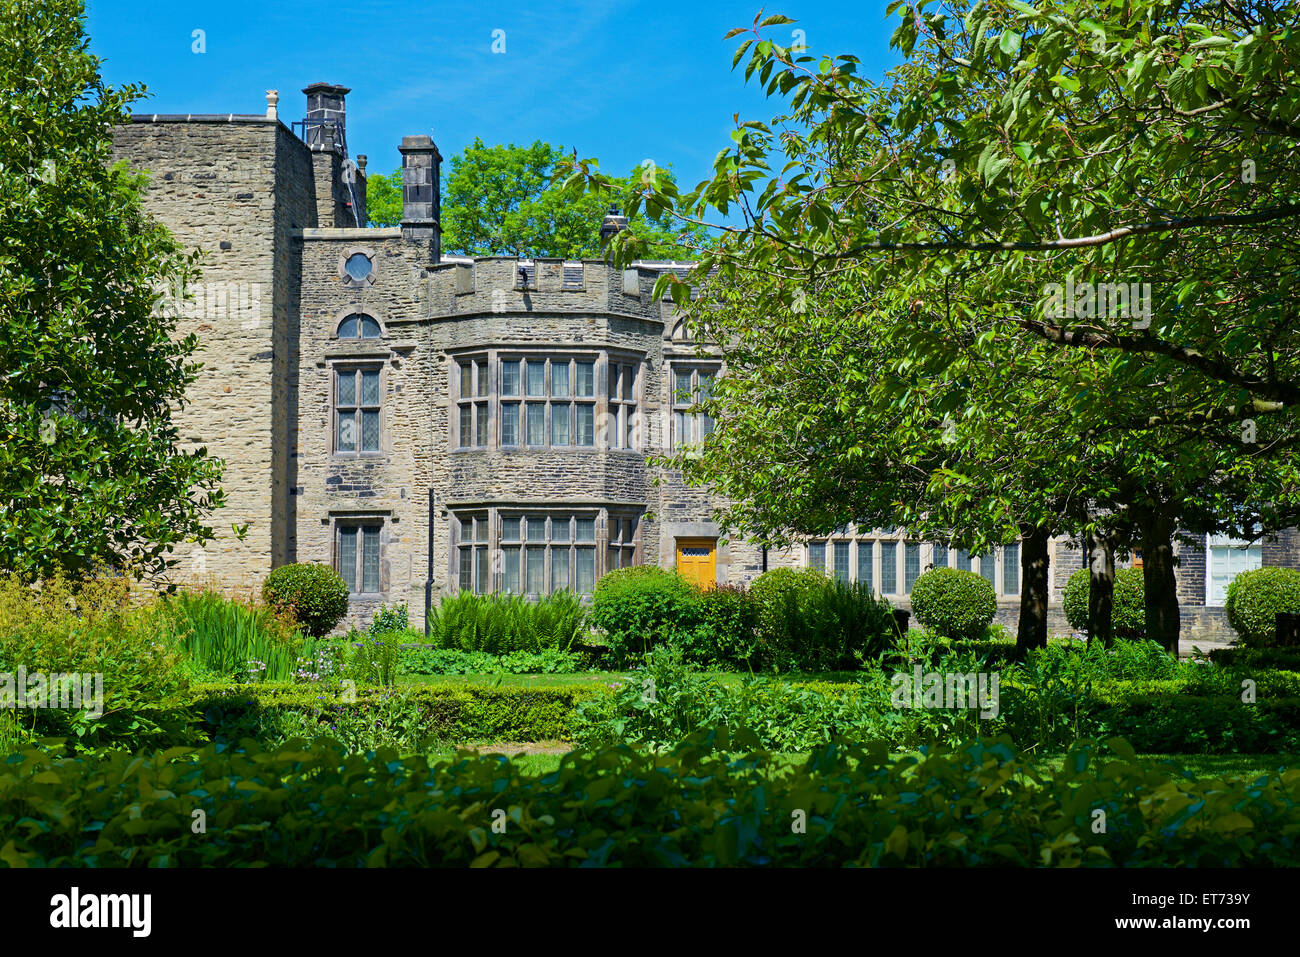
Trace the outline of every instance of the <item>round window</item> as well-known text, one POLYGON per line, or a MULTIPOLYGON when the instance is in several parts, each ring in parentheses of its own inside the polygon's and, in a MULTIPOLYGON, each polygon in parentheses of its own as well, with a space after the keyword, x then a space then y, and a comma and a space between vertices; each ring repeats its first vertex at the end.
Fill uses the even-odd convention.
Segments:
POLYGON ((361 282, 368 278, 373 270, 373 264, 370 257, 362 253, 355 253, 346 260, 344 268, 348 276, 356 282, 361 282))

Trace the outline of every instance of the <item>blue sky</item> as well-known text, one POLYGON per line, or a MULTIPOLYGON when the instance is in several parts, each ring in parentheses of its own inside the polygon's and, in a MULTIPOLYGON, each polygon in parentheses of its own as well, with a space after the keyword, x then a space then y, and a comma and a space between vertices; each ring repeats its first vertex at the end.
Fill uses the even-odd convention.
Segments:
MULTIPOLYGON (((266 88, 280 90, 280 117, 287 122, 303 117, 306 84, 321 80, 349 87, 347 131, 350 153, 368 155, 371 171, 388 172, 401 163, 396 149, 402 135, 430 133, 447 160, 478 136, 489 144, 543 140, 599 158, 603 171, 622 175, 646 158, 673 169, 684 186, 704 178, 717 151, 727 145, 734 112, 746 119, 767 119, 779 110, 730 66, 739 38, 721 39, 730 28, 752 24, 759 2, 618 2, 595 0, 535 0, 529 3, 421 3, 416 0, 355 0, 351 4, 289 0, 158 3, 139 0, 88 0, 88 32, 108 83, 143 82, 153 95, 136 109, 145 112, 264 112, 266 88), (493 30, 505 30, 505 53, 492 53, 493 30), (204 30, 206 53, 193 53, 193 30, 204 30)), ((780 12, 800 22, 779 29, 786 44, 797 27, 815 54, 853 53, 862 60, 863 72, 877 78, 896 61, 887 43, 894 24, 883 17, 887 1, 768 3, 766 13, 780 12)))

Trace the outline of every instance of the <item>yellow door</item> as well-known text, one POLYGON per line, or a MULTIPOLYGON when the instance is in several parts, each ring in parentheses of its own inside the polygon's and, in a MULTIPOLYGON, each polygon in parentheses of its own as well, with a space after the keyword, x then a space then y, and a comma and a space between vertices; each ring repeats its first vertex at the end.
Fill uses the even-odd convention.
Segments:
POLYGON ((677 539, 676 563, 679 574, 703 588, 713 587, 716 583, 716 539, 677 539))

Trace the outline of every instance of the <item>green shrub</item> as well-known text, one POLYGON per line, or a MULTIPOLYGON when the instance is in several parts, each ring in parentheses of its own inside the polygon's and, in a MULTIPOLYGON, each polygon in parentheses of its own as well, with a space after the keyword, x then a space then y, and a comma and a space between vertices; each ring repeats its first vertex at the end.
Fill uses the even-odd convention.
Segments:
MULTIPOLYGON (((1116 570, 1113 586, 1112 617, 1112 628, 1114 637, 1124 639, 1141 639, 1146 637, 1145 618, 1144 575, 1141 568, 1121 568, 1116 570)), ((1063 611, 1071 626, 1081 632, 1086 630, 1090 589, 1090 571, 1085 568, 1076 571, 1069 577, 1063 590, 1063 611)))
POLYGON ((1059 661, 1063 667, 1077 675, 1097 681, 1114 680, 1161 680, 1176 678, 1180 672, 1179 661, 1156 642, 1147 640, 1133 640, 1114 644, 1109 649, 1096 642, 1049 643, 1045 648, 1035 650, 1032 654, 1042 661, 1059 661))
POLYGON ((395 633, 405 633, 409 631, 409 615, 407 603, 403 602, 390 607, 386 603, 382 604, 379 610, 372 616, 372 620, 367 630, 372 635, 395 633))
POLYGON ((0 674, 15 675, 21 668, 30 676, 76 675, 78 693, 102 694, 103 714, 95 717, 95 702, 82 698, 80 708, 69 687, 59 708, 39 699, 38 691, 16 684, 8 690, 16 700, 0 709, 0 755, 40 738, 63 737, 70 749, 85 750, 115 745, 130 747, 164 746, 191 738, 195 715, 183 707, 193 673, 162 609, 155 603, 142 607, 131 603, 128 584, 123 578, 71 581, 58 574, 31 587, 14 576, 0 577, 0 674), (38 698, 27 707, 14 706, 26 690, 38 698))
POLYGON ((820 671, 858 668, 863 660, 878 659, 897 639, 891 607, 882 599, 876 599, 867 586, 834 580, 813 569, 773 569, 756 578, 750 589, 758 614, 757 634, 760 660, 765 667, 780 671, 820 671))
POLYGON ((298 624, 312 637, 323 637, 333 630, 347 613, 349 600, 347 585, 334 568, 319 564, 296 563, 281 566, 270 572, 263 585, 263 599, 278 610, 290 612, 298 624))
POLYGON ((753 735, 703 732, 665 756, 623 748, 565 755, 560 772, 534 776, 500 755, 464 756, 436 763, 386 747, 371 755, 351 753, 338 741, 297 739, 273 750, 208 747, 197 754, 133 755, 115 750, 93 758, 66 759, 33 751, 20 762, 0 766, 0 832, 7 838, 0 860, 9 866, 322 867, 616 866, 773 867, 1163 867, 1291 866, 1300 854, 1300 808, 1292 782, 1277 771, 1249 781, 1238 776, 1196 778, 1173 762, 1139 758, 1125 741, 1076 747, 1054 771, 1040 771, 1003 740, 984 739, 897 758, 878 749, 828 748, 799 764, 774 771, 774 756, 753 749, 753 735), (185 825, 201 813, 210 825, 200 833, 185 825), (790 824, 804 815, 817 822, 804 833, 790 824), (1105 808, 1107 828, 1094 827, 1094 809, 1105 808), (512 827, 493 828, 498 810, 508 814, 512 827))
POLYGON ((396 682, 405 634, 400 631, 374 632, 370 631, 362 632, 352 629, 339 647, 340 654, 337 663, 336 677, 389 688, 396 682))
POLYGON ((536 653, 547 649, 566 650, 585 634, 588 615, 579 598, 571 592, 562 591, 530 601, 520 596, 500 595, 479 595, 464 591, 445 598, 430 612, 428 642, 436 647, 500 655, 521 651, 536 653))
POLYGON ((609 572, 598 581, 593 594, 590 620, 592 625, 604 633, 615 662, 625 662, 665 642, 688 646, 696 645, 696 632, 705 622, 701 590, 675 572, 652 566, 636 566, 609 572))
POLYGON ((910 598, 912 609, 920 623, 933 634, 949 638, 975 640, 983 637, 997 610, 997 600, 993 585, 980 575, 973 572, 951 568, 934 568, 920 576, 914 583, 910 598))
POLYGON ((700 597, 703 625, 696 633, 696 638, 687 650, 692 659, 704 663, 714 662, 731 666, 752 667, 758 663, 758 605, 744 586, 723 584, 704 590, 700 597))
POLYGON ((758 576, 750 586, 750 592, 757 609, 758 623, 756 632, 760 660, 763 667, 779 671, 796 670, 809 664, 819 646, 839 625, 832 615, 832 610, 822 598, 831 581, 815 569, 778 568, 770 570, 758 576))
POLYGON ((1300 614, 1300 569, 1277 567, 1267 567, 1243 572, 1237 575, 1228 586, 1225 609, 1228 622, 1247 646, 1262 648, 1277 646, 1276 617, 1278 613, 1300 614))

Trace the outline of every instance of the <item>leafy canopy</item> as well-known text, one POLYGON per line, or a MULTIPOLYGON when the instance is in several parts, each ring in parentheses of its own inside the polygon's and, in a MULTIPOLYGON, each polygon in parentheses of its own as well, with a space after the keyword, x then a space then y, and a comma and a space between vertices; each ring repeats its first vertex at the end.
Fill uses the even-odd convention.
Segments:
POLYGON ((204 517, 225 501, 218 483, 222 466, 202 448, 184 450, 172 418, 196 374, 194 337, 174 338, 175 322, 158 307, 162 289, 181 289, 196 276, 196 255, 186 253, 140 206, 143 179, 109 163, 113 128, 129 121, 128 105, 143 94, 143 87, 106 87, 99 74, 99 60, 88 52, 80 0, 0 0, 0 85, 6 90, 0 132, 0 569, 28 577, 47 574, 58 565, 75 574, 107 564, 142 575, 161 572, 169 564, 168 551, 186 540, 207 541, 213 534, 204 517))
MULTIPOLYGON (((611 179, 608 190, 572 201, 553 181, 566 156, 561 149, 539 140, 528 146, 507 145, 487 146, 478 138, 452 159, 442 186, 442 248, 445 253, 485 256, 539 256, 575 259, 598 258, 604 254, 599 228, 611 205, 626 209, 633 194, 656 176, 670 177, 668 171, 638 168, 628 177, 611 179)), ((629 216, 629 233, 643 258, 687 259, 702 245, 707 233, 703 227, 675 223, 670 217, 645 212, 629 216)), ((402 216, 401 169, 387 177, 376 173, 367 180, 367 205, 371 225, 399 225, 402 216)))

